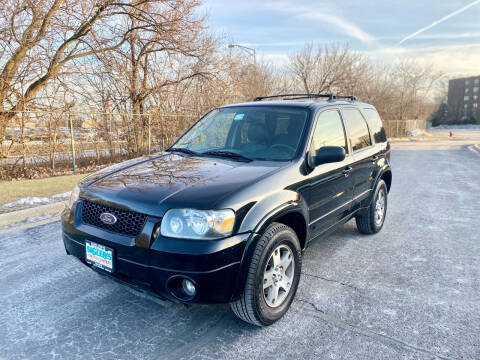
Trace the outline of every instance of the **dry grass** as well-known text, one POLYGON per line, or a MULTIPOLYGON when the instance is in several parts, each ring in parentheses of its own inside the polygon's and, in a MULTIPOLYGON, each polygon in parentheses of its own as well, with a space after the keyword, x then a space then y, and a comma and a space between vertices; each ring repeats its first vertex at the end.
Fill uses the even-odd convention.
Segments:
POLYGON ((88 174, 79 174, 75 175, 59 176, 41 179, 14 181, 8 181, 0 182, 0 204, 8 203, 26 197, 47 197, 52 195, 69 191, 77 184, 79 180, 88 174))

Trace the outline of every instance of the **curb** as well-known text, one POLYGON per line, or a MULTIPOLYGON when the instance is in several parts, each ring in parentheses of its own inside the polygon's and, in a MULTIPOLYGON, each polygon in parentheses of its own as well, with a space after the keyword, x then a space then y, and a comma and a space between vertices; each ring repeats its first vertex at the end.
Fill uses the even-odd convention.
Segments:
POLYGON ((49 204, 2 214, 0 214, 0 234, 7 232, 36 226, 53 221, 58 220, 58 215, 65 209, 67 202, 63 201, 49 204), (41 217, 39 221, 28 222, 28 218, 41 217), (8 226, 18 223, 18 226, 8 226))
POLYGON ((40 221, 29 223, 22 223, 21 225, 15 226, 14 226, 0 230, 0 235, 2 235, 10 232, 19 231, 39 226, 54 222, 59 220, 59 216, 55 215, 53 216, 48 218, 40 221))
POLYGON ((474 144, 469 146, 468 145, 468 149, 474 153, 478 155, 480 155, 480 144, 474 144))

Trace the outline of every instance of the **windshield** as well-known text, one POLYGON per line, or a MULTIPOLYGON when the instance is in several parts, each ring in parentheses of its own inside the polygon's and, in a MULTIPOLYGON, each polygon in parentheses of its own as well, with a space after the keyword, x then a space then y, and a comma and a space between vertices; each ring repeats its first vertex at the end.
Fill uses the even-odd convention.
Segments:
POLYGON ((193 126, 188 132, 183 135, 171 149, 183 149, 198 153, 218 154, 219 156, 237 154, 245 158, 257 160, 278 160, 285 161, 293 159, 297 151, 305 126, 308 114, 307 109, 266 106, 251 107, 228 107, 214 110, 193 126))

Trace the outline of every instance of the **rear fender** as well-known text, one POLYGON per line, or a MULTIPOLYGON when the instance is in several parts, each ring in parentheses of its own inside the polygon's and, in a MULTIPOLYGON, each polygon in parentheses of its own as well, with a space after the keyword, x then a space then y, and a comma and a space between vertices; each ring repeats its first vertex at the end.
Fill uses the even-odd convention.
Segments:
MULTIPOLYGON (((389 164, 385 163, 377 172, 373 182, 372 183, 372 187, 371 196, 368 197, 362 201, 361 206, 360 206, 362 210, 360 210, 361 213, 365 211, 366 211, 371 204, 373 197, 374 196, 376 187, 379 181, 385 174, 389 173, 390 175, 390 181, 391 179, 391 168, 389 164)), ((387 184, 387 187, 389 191, 390 189, 390 185, 387 184)))

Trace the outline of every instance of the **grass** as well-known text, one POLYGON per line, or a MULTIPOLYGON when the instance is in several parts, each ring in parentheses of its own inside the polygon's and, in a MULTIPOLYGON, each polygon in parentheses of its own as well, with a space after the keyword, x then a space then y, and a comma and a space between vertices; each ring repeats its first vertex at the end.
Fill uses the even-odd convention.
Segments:
POLYGON ((0 182, 0 204, 8 203, 26 197, 48 197, 55 194, 62 193, 72 190, 79 180, 88 174, 80 174, 78 175, 73 175, 59 176, 40 179, 13 181, 6 181, 0 182))

